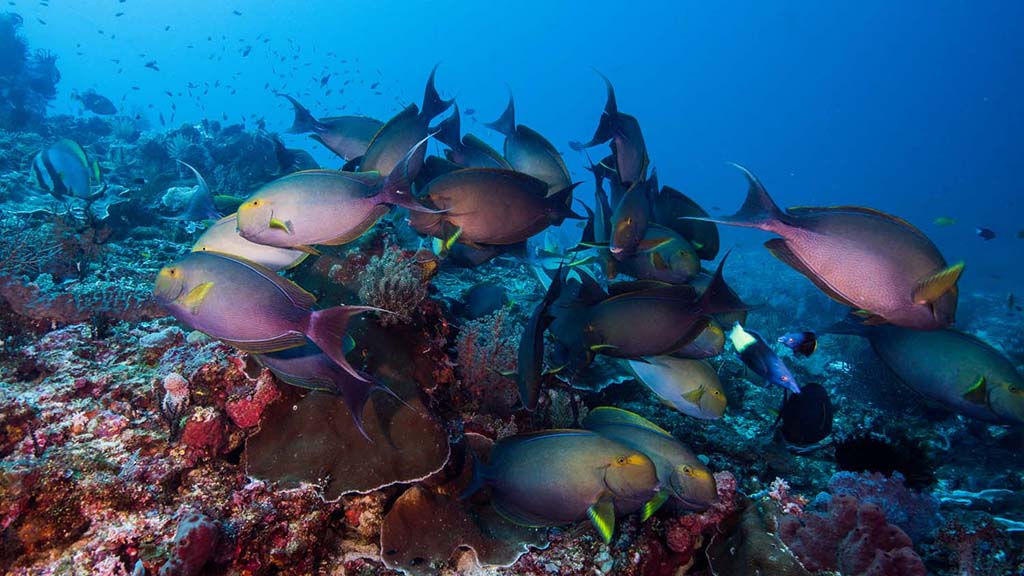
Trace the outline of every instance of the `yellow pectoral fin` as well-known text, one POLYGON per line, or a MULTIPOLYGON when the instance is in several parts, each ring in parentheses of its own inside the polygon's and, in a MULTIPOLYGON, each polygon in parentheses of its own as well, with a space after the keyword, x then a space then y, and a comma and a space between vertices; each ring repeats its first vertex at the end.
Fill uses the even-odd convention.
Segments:
POLYGON ((587 510, 588 516, 600 535, 602 539, 606 544, 610 543, 614 531, 615 519, 614 505, 611 497, 603 496, 601 499, 587 510))
POLYGON ((290 224, 282 221, 276 218, 271 217, 269 224, 270 229, 277 229, 282 230, 289 234, 292 234, 292 230, 290 224))
POLYGON ((980 376, 963 395, 963 398, 968 401, 980 405, 987 405, 988 401, 987 386, 986 380, 984 376, 980 376))
POLYGON ((699 403, 704 394, 704 388, 705 387, 701 386, 681 395, 688 403, 695 405, 699 403))
POLYGON ((660 490, 654 497, 643 505, 641 519, 642 522, 647 520, 656 513, 659 508, 668 500, 669 496, 667 490, 660 490))
POLYGON ((912 296, 914 304, 926 304, 935 302, 944 294, 954 288, 963 271, 965 264, 961 261, 919 281, 915 287, 912 296))
POLYGON ((189 309, 192 314, 196 314, 199 307, 205 299, 214 285, 214 282, 207 282, 198 285, 186 294, 182 301, 183 305, 189 309))

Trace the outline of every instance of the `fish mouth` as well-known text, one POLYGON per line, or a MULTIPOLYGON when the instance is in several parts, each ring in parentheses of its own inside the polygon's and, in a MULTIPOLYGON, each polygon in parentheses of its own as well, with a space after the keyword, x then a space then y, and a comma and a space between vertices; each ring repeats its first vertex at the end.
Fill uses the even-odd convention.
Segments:
POLYGON ((622 254, 625 250, 621 247, 615 246, 611 246, 609 249, 612 254, 622 254))

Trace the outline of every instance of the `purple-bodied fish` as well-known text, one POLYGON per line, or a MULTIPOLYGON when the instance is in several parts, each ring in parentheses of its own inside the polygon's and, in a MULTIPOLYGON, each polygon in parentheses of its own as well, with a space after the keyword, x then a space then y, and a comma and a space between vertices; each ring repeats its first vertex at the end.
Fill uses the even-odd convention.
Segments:
POLYGON ((495 443, 488 466, 476 461, 473 481, 462 494, 464 498, 486 485, 491 487, 491 503, 501 515, 515 523, 526 526, 557 526, 572 523, 589 517, 605 542, 609 542, 614 532, 616 514, 628 514, 638 510, 657 495, 659 483, 655 466, 651 459, 640 451, 590 431, 565 429, 544 431, 509 437, 495 443))
POLYGON ((356 378, 364 378, 344 359, 343 342, 349 320, 355 315, 363 312, 384 310, 363 306, 341 306, 314 311, 315 297, 297 285, 262 266, 246 260, 212 252, 192 252, 180 260, 160 270, 156 279, 154 293, 156 300, 181 322, 246 352, 264 354, 306 345, 308 338, 343 369, 356 378))
POLYGON ((426 140, 422 140, 409 151, 406 156, 386 178, 375 172, 342 172, 327 170, 313 170, 294 173, 266 184, 239 206, 237 213, 238 230, 242 237, 255 243, 284 248, 292 248, 316 253, 309 245, 338 245, 353 241, 371 228, 393 205, 430 212, 405 191, 410 188, 407 166, 423 148, 426 140))
POLYGON ((854 309, 871 324, 889 323, 909 328, 931 330, 945 328, 954 321, 957 304, 957 282, 964 267, 963 262, 950 266, 930 239, 906 221, 875 210, 859 207, 794 208, 784 211, 777 206, 754 175, 738 165, 749 182, 748 196, 740 211, 732 216, 717 218, 688 217, 694 219, 765 230, 778 234, 781 238, 769 240, 765 245, 774 256, 804 275, 831 298, 854 309))
POLYGON ((351 115, 317 119, 303 106, 291 96, 279 94, 290 101, 294 109, 294 123, 286 132, 293 134, 313 133, 309 136, 348 162, 358 158, 365 154, 371 140, 384 124, 380 121, 370 117, 351 115))

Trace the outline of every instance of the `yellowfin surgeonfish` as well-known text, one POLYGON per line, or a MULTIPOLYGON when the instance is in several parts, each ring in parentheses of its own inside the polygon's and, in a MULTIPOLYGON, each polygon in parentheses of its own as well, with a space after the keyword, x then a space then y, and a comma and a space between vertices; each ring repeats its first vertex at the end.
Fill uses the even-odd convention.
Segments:
POLYGON ((727 399, 720 380, 714 369, 706 361, 663 356, 647 358, 641 361, 631 360, 628 365, 638 379, 660 398, 662 402, 680 412, 694 418, 711 420, 723 418, 727 405, 727 399))
POLYGON ((298 265, 307 257, 308 253, 298 250, 258 244, 245 239, 237 231, 237 216, 233 214, 221 219, 211 226, 198 238, 191 251, 196 252, 216 252, 239 257, 262 265, 276 272, 292 268, 298 265))

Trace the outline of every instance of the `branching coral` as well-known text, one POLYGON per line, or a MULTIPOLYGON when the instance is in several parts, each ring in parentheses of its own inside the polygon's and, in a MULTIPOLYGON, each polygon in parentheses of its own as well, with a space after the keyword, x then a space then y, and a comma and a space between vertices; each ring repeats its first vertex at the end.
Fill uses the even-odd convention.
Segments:
POLYGON ((363 272, 359 292, 360 299, 367 304, 387 310, 393 313, 381 317, 382 326, 411 322, 420 304, 427 296, 427 285, 422 282, 419 268, 414 259, 406 256, 399 249, 386 249, 381 255, 371 258, 363 272))

